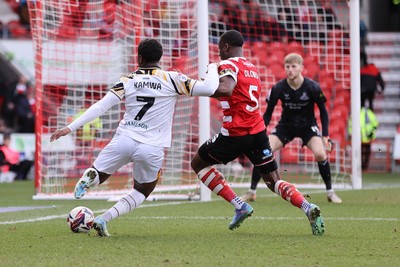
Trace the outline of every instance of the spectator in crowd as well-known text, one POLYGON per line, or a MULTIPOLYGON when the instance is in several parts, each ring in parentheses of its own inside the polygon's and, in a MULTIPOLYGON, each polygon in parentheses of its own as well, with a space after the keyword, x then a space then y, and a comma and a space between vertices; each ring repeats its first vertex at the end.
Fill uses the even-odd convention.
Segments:
POLYGON ((30 18, 29 14, 28 5, 26 0, 20 0, 19 3, 19 5, 17 9, 18 17, 19 15, 21 25, 25 26, 28 30, 30 26, 30 18))
POLYGON ((9 84, 11 83, 5 82, 4 83, 4 88, 3 86, 2 90, 4 93, 4 97, 2 109, 2 115, 5 121, 7 128, 12 129, 14 129, 15 125, 15 104, 14 106, 15 83, 9 84))
MULTIPOLYGON (((101 119, 98 117, 96 118, 90 122, 85 124, 81 127, 77 129, 76 134, 76 145, 80 147, 84 146, 88 147, 92 146, 93 142, 97 136, 99 131, 102 127, 102 123, 101 119)), ((71 120, 70 122, 77 119, 86 112, 86 111, 91 105, 90 101, 85 101, 85 104, 71 120)))
POLYGON ((341 27, 337 20, 337 17, 331 1, 324 0, 321 6, 316 7, 316 26, 318 27, 318 31, 314 32, 314 37, 319 37, 318 40, 322 43, 326 44, 328 42, 327 38, 328 36, 328 32, 337 29, 341 29, 341 27))
POLYGON ((300 28, 297 16, 296 17, 296 12, 294 8, 292 5, 291 1, 287 0, 284 0, 284 3, 282 7, 278 8, 278 20, 281 25, 283 25, 287 32, 290 39, 295 39, 296 36, 299 32, 300 28))
POLYGON ((312 11, 308 4, 308 0, 302 0, 299 2, 299 6, 297 9, 297 13, 298 19, 302 29, 304 30, 308 30, 310 28, 310 24, 311 24, 314 17, 312 13, 312 11))
POLYGON ((3 133, 3 143, 0 147, 0 163, 1 167, 0 168, 2 173, 5 173, 11 171, 16 173, 16 180, 26 180, 28 176, 30 170, 33 165, 33 160, 21 159, 20 157, 20 153, 12 148, 10 147, 11 139, 11 133, 3 133))
POLYGON ((4 119, 0 118, 0 134, 4 134, 7 130, 6 124, 4 119))
POLYGON ((368 29, 366 23, 362 20, 360 20, 360 51, 363 53, 365 53, 365 47, 367 44, 367 39, 368 29))
POLYGON ((317 12, 318 16, 324 18, 320 21, 326 24, 327 31, 328 30, 332 30, 340 27, 337 22, 337 16, 331 1, 329 0, 324 0, 321 6, 317 7, 317 12))
POLYGON ((365 52, 361 52, 361 105, 363 108, 368 100, 369 105, 369 109, 374 110, 373 104, 376 92, 383 93, 385 87, 385 83, 382 78, 380 71, 373 63, 368 63, 367 56, 365 52), (379 84, 380 89, 377 88, 379 84))
POLYGON ((34 133, 34 115, 32 111, 30 102, 27 95, 28 87, 28 83, 25 77, 21 77, 19 82, 16 87, 16 94, 13 102, 15 111, 17 126, 17 132, 22 133, 34 133))
MULTIPOLYGON (((374 112, 370 109, 362 106, 360 113, 361 138, 362 149, 361 153, 362 159, 362 170, 367 170, 369 166, 371 151, 371 145, 372 141, 376 139, 376 133, 379 123, 374 112)), ((351 137, 352 131, 352 122, 350 116, 348 129, 349 137, 351 137)))

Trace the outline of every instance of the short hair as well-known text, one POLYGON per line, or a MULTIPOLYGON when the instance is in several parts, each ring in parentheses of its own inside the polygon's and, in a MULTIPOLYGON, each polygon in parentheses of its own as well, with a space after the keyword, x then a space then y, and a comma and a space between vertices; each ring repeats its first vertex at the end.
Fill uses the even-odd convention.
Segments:
POLYGON ((299 54, 295 53, 291 53, 287 55, 286 55, 284 59, 284 63, 286 64, 291 63, 297 63, 301 65, 303 65, 303 61, 304 61, 302 56, 299 54))
POLYGON ((221 35, 220 40, 221 41, 234 47, 242 47, 244 43, 244 41, 243 37, 241 33, 235 30, 229 30, 227 31, 221 35))
POLYGON ((141 41, 140 42, 138 46, 138 54, 142 57, 144 61, 149 62, 159 62, 163 54, 163 48, 160 42, 154 39, 152 39, 148 38, 141 41))

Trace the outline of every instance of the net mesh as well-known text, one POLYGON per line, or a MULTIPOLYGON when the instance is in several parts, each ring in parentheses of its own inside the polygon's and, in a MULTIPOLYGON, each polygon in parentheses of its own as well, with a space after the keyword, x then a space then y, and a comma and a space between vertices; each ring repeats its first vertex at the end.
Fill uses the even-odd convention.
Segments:
MULTIPOLYGON (((116 106, 100 118, 81 129, 53 143, 49 143, 49 135, 57 129, 66 125, 89 106, 106 94, 108 88, 116 82, 121 75, 133 71, 137 66, 136 52, 138 42, 145 37, 157 38, 164 45, 163 67, 168 70, 176 69, 198 79, 197 0, 172 0, 108 1, 93 0, 73 1, 38 0, 28 2, 31 20, 32 34, 35 51, 37 97, 37 145, 36 186, 38 195, 70 194, 77 180, 111 138, 124 111, 122 106, 116 106)), ((348 117, 350 96, 349 92, 350 72, 348 29, 348 9, 346 1, 281 1, 277 0, 241 1, 214 1, 209 1, 209 62, 219 61, 217 44, 219 36, 228 29, 236 29, 242 32, 245 38, 244 55, 258 67, 264 88, 260 100, 262 111, 266 108, 265 100, 273 84, 284 77, 283 58, 289 52, 298 52, 305 58, 305 69, 303 74, 319 82, 326 96, 331 122, 330 126, 331 138, 336 142, 336 149, 330 156, 334 184, 349 184, 350 159, 346 150, 346 127, 344 117, 348 117)), ((171 190, 188 195, 198 187, 197 179, 190 167, 190 161, 198 147, 198 102, 197 98, 181 97, 178 101, 174 117, 172 147, 166 151, 164 165, 157 191, 171 190)), ((321 184, 317 166, 310 152, 301 147, 301 143, 297 139, 276 155, 282 172, 289 173, 296 184, 321 184)), ((122 167, 105 184, 89 191, 93 196, 118 192, 132 188, 132 165, 122 167)), ((248 183, 252 166, 244 157, 226 166, 218 166, 232 184, 244 185, 248 183)), ((218 132, 221 126, 221 112, 217 100, 211 99, 211 134, 218 132)), ((272 129, 279 117, 281 108, 277 106, 268 130, 272 129)))

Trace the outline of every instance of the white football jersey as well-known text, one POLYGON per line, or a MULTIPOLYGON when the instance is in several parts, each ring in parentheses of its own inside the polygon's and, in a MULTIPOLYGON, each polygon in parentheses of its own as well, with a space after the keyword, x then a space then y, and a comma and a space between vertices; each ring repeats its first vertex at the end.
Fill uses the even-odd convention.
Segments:
POLYGON ((141 68, 138 70, 128 75, 122 77, 110 90, 120 98, 121 100, 125 98, 125 104, 126 110, 123 119, 120 121, 117 133, 128 136, 142 143, 163 147, 170 147, 171 142, 173 116, 178 95, 192 95, 192 90, 197 81, 188 77, 181 73, 170 71, 166 71, 159 68, 141 68))

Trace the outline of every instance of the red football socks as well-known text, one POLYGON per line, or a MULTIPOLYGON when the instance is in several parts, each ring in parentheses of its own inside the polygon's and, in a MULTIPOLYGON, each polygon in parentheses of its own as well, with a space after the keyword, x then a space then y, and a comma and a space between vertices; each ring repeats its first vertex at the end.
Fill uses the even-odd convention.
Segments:
POLYGON ((206 167, 197 174, 199 178, 209 189, 229 202, 231 202, 236 196, 236 194, 226 182, 224 178, 220 172, 213 167, 206 167))

